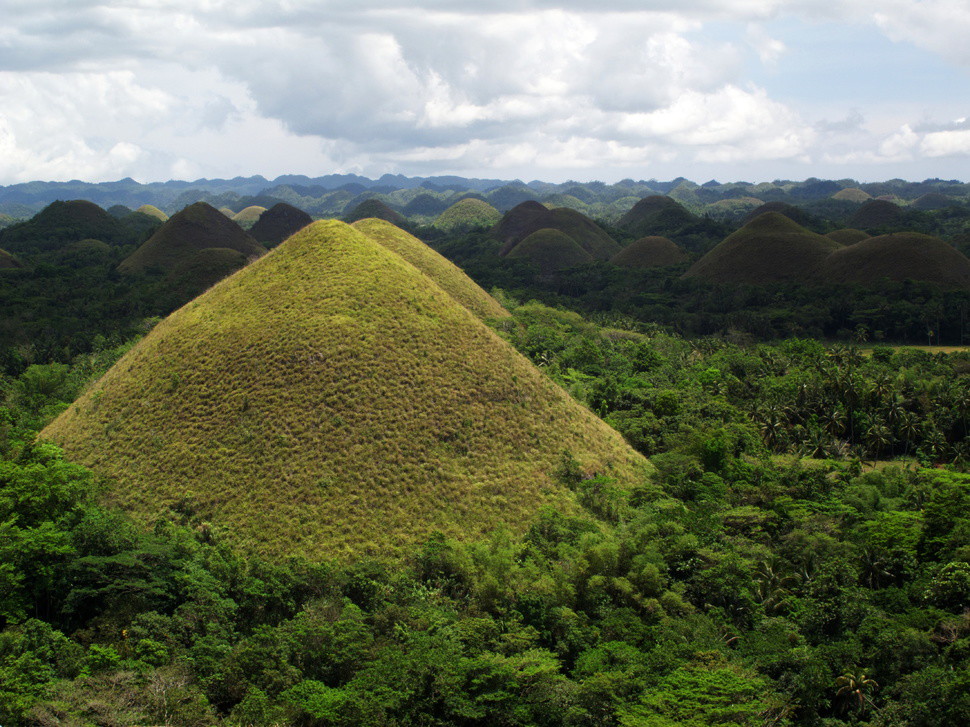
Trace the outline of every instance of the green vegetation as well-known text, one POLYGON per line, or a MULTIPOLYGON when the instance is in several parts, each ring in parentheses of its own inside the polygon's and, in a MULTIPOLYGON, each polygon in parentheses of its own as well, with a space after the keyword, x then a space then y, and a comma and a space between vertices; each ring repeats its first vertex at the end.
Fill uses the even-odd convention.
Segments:
POLYGON ((905 232, 871 237, 835 252, 824 261, 823 275, 833 282, 870 285, 884 278, 899 281, 908 280, 928 281, 945 288, 970 289, 970 261, 960 252, 941 240, 927 235, 905 232))
POLYGON ((629 489, 647 464, 619 435, 571 399, 434 282, 407 261, 341 222, 318 222, 167 318, 43 432, 77 460, 112 482, 106 497, 150 523, 168 508, 188 509, 216 528, 229 530, 232 542, 249 551, 319 557, 398 553, 436 529, 454 538, 473 539, 505 522, 518 531, 541 506, 552 503, 570 511, 571 494, 551 477, 567 451, 588 474, 609 474, 629 489))
POLYGON ((719 283, 739 283, 760 284, 782 281, 810 282, 818 278, 823 262, 832 251, 840 247, 835 241, 806 229, 779 212, 767 212, 760 215, 724 240, 691 267, 684 276, 719 283))
POLYGON ((231 216, 231 219, 244 229, 249 229, 260 217, 263 213, 267 211, 267 208, 257 205, 249 205, 231 216))
POLYGON ((13 254, 44 252, 54 250, 68 243, 88 238, 97 239, 114 245, 126 241, 128 234, 123 224, 93 203, 81 200, 54 202, 31 219, 0 230, 0 247, 13 254))
POLYGON ((503 243, 500 254, 507 255, 524 240, 534 233, 544 229, 555 230, 569 237, 594 260, 607 260, 619 251, 620 246, 605 230, 580 212, 566 208, 548 209, 540 203, 529 201, 521 204, 506 213, 495 228, 494 234, 503 243))
POLYGON ((555 229, 543 228, 530 234, 508 252, 506 257, 534 264, 540 275, 547 275, 561 270, 591 262, 594 258, 570 236, 555 229))
POLYGON ((890 201, 879 199, 871 199, 863 203, 849 219, 849 226, 869 231, 880 230, 886 227, 898 224, 902 216, 902 211, 899 206, 890 201))
POLYGON ((313 221, 311 217, 301 210, 282 201, 260 215, 258 219, 249 230, 250 235, 256 240, 269 248, 274 247, 313 221))
POLYGON ((147 204, 138 208, 136 212, 150 216, 155 218, 162 222, 166 222, 169 218, 169 216, 157 207, 153 205, 147 204))
POLYGON ((697 219, 677 201, 667 196, 659 195, 652 195, 643 198, 634 205, 632 209, 619 220, 618 226, 634 236, 639 237, 664 235, 673 229, 679 229, 692 223, 697 219))
POLYGON ((858 203, 862 203, 872 199, 871 195, 856 187, 849 187, 840 190, 831 196, 832 198, 837 200, 858 203))
POLYGON ((438 229, 451 232, 457 230, 464 231, 477 228, 490 228, 499 222, 502 216, 498 210, 486 201, 475 198, 466 198, 460 200, 440 214, 436 219, 433 226, 438 229))
POLYGON ((685 252, 669 239, 661 236, 651 236, 641 238, 629 244, 610 259, 610 263, 622 267, 646 268, 651 267, 662 267, 679 264, 687 261, 687 256, 685 252))
POLYGON ((404 229, 408 226, 406 219, 383 202, 377 199, 367 199, 354 207, 346 214, 344 215, 343 220, 348 223, 352 223, 364 219, 374 218, 384 220, 404 229))
POLYGON ((845 228, 828 232, 826 236, 834 240, 844 246, 850 246, 869 238, 871 236, 864 231, 852 228, 845 228))
POLYGON ((22 267, 22 264, 12 255, 4 250, 0 250, 0 269, 13 269, 22 267))
POLYGON ((179 265, 184 264, 199 251, 209 248, 226 248, 238 251, 251 260, 265 253, 265 248, 253 239, 235 223, 204 202, 198 202, 180 211, 163 224, 150 238, 118 266, 119 271, 130 275, 152 270, 169 271, 179 265))

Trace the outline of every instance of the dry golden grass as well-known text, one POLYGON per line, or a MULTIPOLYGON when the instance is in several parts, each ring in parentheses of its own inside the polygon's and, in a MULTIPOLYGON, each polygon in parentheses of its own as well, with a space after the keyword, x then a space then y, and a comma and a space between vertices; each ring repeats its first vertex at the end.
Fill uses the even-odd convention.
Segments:
POLYGON ((252 205, 246 207, 230 217, 233 221, 242 226, 252 226, 267 209, 264 207, 256 205, 252 205))
POLYGON ((588 472, 612 474, 622 487, 638 484, 651 466, 621 436, 572 399, 423 272, 397 254, 342 222, 324 221, 314 223, 168 317, 42 433, 110 483, 107 498, 149 524, 178 502, 192 507, 242 549, 267 554, 351 558, 367 554, 394 555, 438 529, 450 537, 473 539, 503 523, 519 531, 542 505, 575 508, 573 495, 554 476, 566 451, 588 472))
POLYGON ((416 237, 383 219, 369 218, 351 224, 354 228, 388 249, 398 254, 428 276, 462 305, 483 319, 509 318, 510 314, 491 296, 466 275, 460 268, 416 237))
POLYGON ((167 214, 155 206, 148 204, 144 204, 135 211, 137 212, 151 216, 163 222, 167 221, 169 217, 167 214))

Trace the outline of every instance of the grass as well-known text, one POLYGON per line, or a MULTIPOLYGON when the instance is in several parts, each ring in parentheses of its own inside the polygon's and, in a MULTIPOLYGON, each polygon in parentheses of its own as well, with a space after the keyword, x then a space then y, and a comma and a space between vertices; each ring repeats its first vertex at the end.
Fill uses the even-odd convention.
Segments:
POLYGON ((68 243, 89 238, 114 244, 126 242, 126 231, 121 223, 96 204, 82 200, 54 201, 29 220, 0 230, 0 247, 14 254, 31 251, 48 251, 57 249, 68 243))
POLYGON ((834 194, 832 198, 836 200, 863 203, 873 198, 865 191, 858 188, 845 188, 834 194))
POLYGON ((761 284, 779 281, 810 281, 818 277, 822 264, 828 255, 841 246, 834 240, 807 230, 779 212, 766 212, 726 238, 691 267, 683 277, 695 277, 718 283, 740 283, 761 284))
POLYGON ((483 320, 506 318, 510 316, 508 311, 452 262, 409 233, 384 220, 371 218, 354 222, 352 227, 403 258, 424 273, 462 305, 483 320))
POLYGON ((617 266, 638 268, 670 266, 687 261, 687 254, 668 238, 659 236, 647 236, 632 242, 611 258, 610 262, 617 266))
POLYGON ((504 243, 499 255, 508 255, 515 247, 532 234, 544 229, 556 230, 570 237, 595 260, 607 260, 622 249, 616 241, 593 221, 579 211, 563 207, 549 209, 539 202, 527 201, 510 210, 495 227, 494 234, 504 243))
POLYGON ((494 206, 483 200, 475 198, 465 198, 455 203, 439 215, 432 225, 437 228, 448 231, 486 227, 490 228, 497 224, 503 216, 494 206))
POLYGON ((436 530, 455 538, 473 539, 503 523, 518 531, 545 504, 572 510, 575 497, 555 476, 567 451, 586 473, 614 474, 623 488, 637 485, 650 467, 617 433, 566 394, 428 276, 399 255, 342 222, 322 221, 312 224, 257 261, 224 280, 164 320, 42 434, 107 480, 107 498, 149 525, 179 502, 222 531, 237 548, 265 554, 349 558, 370 554, 393 555, 436 530))
POLYGON ((231 219, 245 229, 251 227, 260 217, 263 213, 267 211, 265 207, 254 205, 250 205, 241 210, 237 213, 232 215, 231 219))
POLYGON ((354 208, 351 212, 344 216, 344 222, 351 223, 364 219, 373 218, 382 219, 402 228, 407 227, 407 219, 400 214, 379 199, 369 199, 362 202, 354 208))
POLYGON ((137 273, 154 267, 169 271, 193 257, 199 250, 210 248, 227 248, 241 253, 251 260, 265 253, 265 248, 223 214, 204 202, 198 202, 185 208, 171 217, 143 244, 119 265, 119 271, 126 273, 137 273))
POLYGON ((540 274, 547 275, 564 269, 591 262, 594 258, 570 236, 556 229, 540 229, 524 239, 509 252, 507 257, 532 262, 538 267, 540 274))
POLYGON ((884 278, 899 281, 908 279, 932 282, 948 288, 970 289, 970 261, 964 255, 941 239, 918 233, 904 232, 869 238, 835 252, 824 262, 823 273, 826 279, 839 283, 866 284, 874 283, 884 278))
POLYGON ((166 276, 165 281, 166 290, 174 295, 176 300, 185 301, 193 298, 219 281, 247 264, 248 258, 241 252, 227 248, 205 248, 194 253, 178 263, 166 276))
POLYGON ((845 228, 827 233, 826 236, 844 246, 850 246, 869 238, 871 236, 864 231, 853 228, 845 228))
POLYGON ((250 235, 256 240, 268 247, 276 246, 284 240, 301 229, 312 223, 312 218, 304 211, 294 206, 281 201, 262 214, 249 230, 250 235))
POLYGON ((135 211, 137 212, 148 215, 157 219, 163 222, 167 221, 169 217, 167 214, 154 205, 148 204, 144 204, 135 211))
POLYGON ((903 212, 899 206, 889 201, 880 199, 871 199, 864 202, 849 220, 849 226, 862 229, 886 227, 898 222, 903 212))
POLYGON ((619 219, 618 226, 636 235, 643 236, 655 235, 659 229, 665 230, 695 222, 697 218, 678 202, 669 196, 661 195, 651 195, 640 200, 625 214, 619 219))

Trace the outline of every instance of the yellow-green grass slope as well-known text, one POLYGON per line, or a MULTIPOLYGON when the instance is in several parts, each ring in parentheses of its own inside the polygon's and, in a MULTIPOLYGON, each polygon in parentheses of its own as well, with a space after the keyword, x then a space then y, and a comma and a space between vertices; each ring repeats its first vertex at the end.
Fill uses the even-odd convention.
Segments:
POLYGON ((452 205, 438 216, 433 224, 436 228, 448 231, 459 229, 486 227, 492 227, 501 220, 503 214, 486 201, 475 198, 465 198, 452 205))
POLYGON ((452 262, 432 249, 421 240, 386 220, 370 218, 356 222, 351 226, 403 258, 424 273, 466 308, 484 320, 510 317, 508 311, 452 262))
POLYGON ((554 477, 568 451, 586 472, 612 474, 625 487, 638 483, 650 466, 620 435, 567 395, 468 310, 405 259, 342 222, 320 221, 302 230, 267 255, 223 281, 164 320, 42 433, 109 482, 108 499, 149 524, 173 504, 186 502, 243 550, 279 555, 300 553, 312 558, 396 555, 436 530, 454 538, 473 539, 503 523, 520 530, 542 506, 575 507, 573 494, 554 477))
POLYGON ((257 205, 251 205, 244 208, 237 213, 232 215, 231 219, 245 229, 249 228, 259 219, 261 215, 267 211, 267 208, 257 205))
POLYGON ((511 259, 521 259, 535 264, 542 275, 548 275, 572 267, 593 262, 593 256, 571 237, 565 233, 555 229, 543 228, 531 234, 512 248, 507 257, 511 259))
POLYGON ((683 277, 703 279, 715 283, 737 283, 760 284, 781 281, 811 282, 818 278, 821 266, 828 255, 842 247, 837 241, 809 231, 779 212, 766 212, 726 238, 691 267, 683 277))
POLYGON ((171 217, 144 243, 121 263, 118 268, 121 272, 131 274, 154 268, 169 271, 193 257, 200 250, 208 248, 228 248, 241 253, 251 260, 265 254, 266 249, 257 242, 234 222, 205 202, 197 202, 185 208, 171 217))
POLYGON ((154 205, 146 204, 138 208, 136 212, 148 215, 157 219, 163 222, 167 221, 169 217, 167 214, 154 205))
POLYGON ((970 289, 970 260, 960 252, 939 238, 919 233, 904 232, 872 237, 834 252, 825 262, 822 273, 826 279, 834 282, 856 284, 872 284, 884 278, 899 281, 908 279, 931 282, 947 288, 970 289))
POLYGON ((622 267, 640 268, 655 267, 664 267, 679 264, 687 260, 687 253, 666 237, 658 236, 649 236, 638 239, 626 246, 609 261, 613 264, 622 267))

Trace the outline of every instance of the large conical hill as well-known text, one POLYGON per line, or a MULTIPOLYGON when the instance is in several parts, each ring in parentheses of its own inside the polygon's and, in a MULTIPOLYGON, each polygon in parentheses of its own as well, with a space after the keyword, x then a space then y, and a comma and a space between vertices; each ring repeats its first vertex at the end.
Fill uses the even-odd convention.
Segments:
POLYGON ((742 220, 742 225, 746 225, 763 214, 771 212, 781 214, 803 227, 808 227, 815 222, 811 215, 795 205, 780 201, 772 201, 764 204, 750 211, 742 220))
POLYGON ((630 233, 641 237, 662 235, 694 222, 697 218, 675 199, 664 195, 651 195, 641 199, 627 212, 620 218, 617 225, 630 233))
POLYGON ((900 221, 903 215, 902 209, 892 202, 881 199, 870 199, 862 204, 849 220, 849 226, 866 230, 895 225, 900 221))
POLYGON ((464 198, 452 205, 438 216, 433 224, 436 228, 448 231, 459 229, 468 229, 494 226, 501 220, 502 214, 494 207, 486 201, 478 198, 464 198))
POLYGON ((233 215, 231 219, 241 227, 247 229, 253 225, 259 219, 261 215, 267 211, 267 208, 259 205, 249 205, 233 215))
POLYGON ((83 200, 55 201, 36 214, 33 218, 0 231, 0 247, 12 253, 45 252, 58 249, 69 243, 85 239, 98 239, 110 244, 121 244, 127 241, 126 230, 122 223, 96 204, 83 200))
POLYGON ((664 267, 684 263, 687 259, 687 253, 667 238, 660 236, 649 236, 638 239, 626 246, 609 261, 613 264, 622 267, 640 268, 657 267, 664 267))
POLYGON ((136 211, 138 212, 155 218, 162 222, 168 221, 169 217, 167 214, 154 205, 146 204, 139 207, 136 211))
POLYGON ((171 217, 143 244, 119 265, 120 272, 131 274, 153 269, 169 271, 193 257, 198 251, 208 248, 225 248, 236 250, 252 260, 266 253, 265 248, 218 210, 204 202, 197 202, 185 208, 171 217))
POLYGON ((235 546, 251 552, 324 558, 399 554, 437 530, 452 538, 474 539, 503 523, 522 530, 541 506, 575 507, 574 495, 557 478, 566 451, 585 473, 611 473, 624 488, 637 484, 650 466, 617 433, 566 394, 480 320, 411 263, 343 222, 317 221, 266 255, 224 280, 161 322, 42 434, 106 480, 107 498, 149 524, 175 505, 221 529, 235 546))
POLYGON ((556 229, 544 228, 531 234, 514 247, 506 256, 511 259, 521 259, 535 264, 541 275, 548 275, 572 267, 592 262, 594 258, 570 236, 556 229))
POLYGON ((312 219, 309 214, 294 206, 284 202, 280 202, 261 214, 248 232, 253 238, 267 247, 274 247, 293 234, 312 223, 312 219))
POLYGON ((353 227, 386 248, 396 253, 427 275, 458 302, 482 319, 497 318, 507 318, 510 314, 497 301, 470 278, 457 266, 416 237, 385 220, 370 218, 353 223, 353 227))
POLYGON ((828 232, 826 236, 845 246, 852 245, 869 238, 871 236, 864 231, 853 228, 846 228, 828 232))
POLYGON ((825 278, 833 282, 868 285, 885 278, 896 281, 911 280, 931 282, 947 288, 970 289, 970 260, 960 252, 939 238, 912 232, 903 232, 872 237, 834 252, 824 263, 823 272, 825 278))
POLYGON ((493 230, 493 234, 504 243, 499 254, 504 256, 529 236, 540 230, 549 229, 557 230, 571 238, 595 260, 607 260, 621 249, 620 245, 604 230, 592 220, 577 210, 561 207, 550 210, 539 202, 529 201, 520 204, 505 214, 493 230))
POLYGON ((726 238, 692 266, 683 277, 698 278, 717 283, 736 283, 761 284, 782 281, 795 281, 808 282, 816 279, 823 261, 832 251, 842 247, 836 241, 805 229, 781 213, 769 212, 759 216, 726 238))

